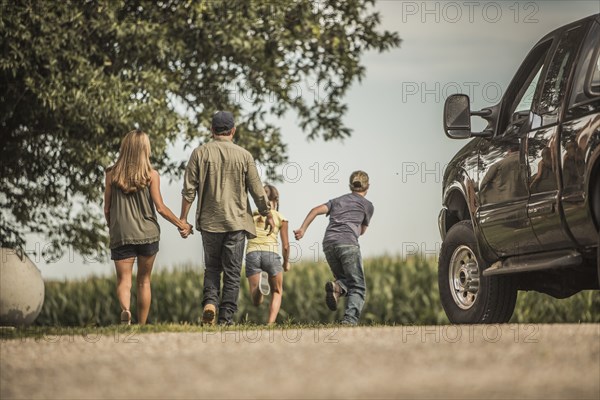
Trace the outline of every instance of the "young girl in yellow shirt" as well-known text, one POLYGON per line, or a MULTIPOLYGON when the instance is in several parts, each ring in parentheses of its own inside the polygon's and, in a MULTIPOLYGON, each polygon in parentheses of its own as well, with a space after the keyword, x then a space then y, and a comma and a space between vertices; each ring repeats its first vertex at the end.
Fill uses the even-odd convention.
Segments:
POLYGON ((248 279, 252 301, 254 305, 259 306, 263 301, 263 297, 272 293, 272 297, 269 311, 268 324, 274 324, 281 305, 283 286, 283 271, 289 270, 289 254, 288 221, 279 211, 279 193, 273 185, 265 185, 264 188, 271 205, 272 214, 275 224, 270 234, 265 228, 265 219, 256 212, 253 217, 256 228, 257 237, 249 240, 246 252, 246 275, 248 279), (278 232, 281 239, 283 258, 283 263, 279 253, 278 232))

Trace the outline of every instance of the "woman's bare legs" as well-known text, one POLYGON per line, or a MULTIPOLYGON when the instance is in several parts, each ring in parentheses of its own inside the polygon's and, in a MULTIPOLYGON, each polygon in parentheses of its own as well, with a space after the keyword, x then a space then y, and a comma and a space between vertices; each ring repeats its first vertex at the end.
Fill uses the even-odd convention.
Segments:
POLYGON ((260 292, 258 287, 260 282, 260 273, 258 273, 248 277, 249 287, 250 294, 252 302, 255 306, 259 306, 263 301, 263 296, 260 292))
POLYGON ((142 325, 146 324, 147 319, 151 303, 151 274, 156 255, 156 254, 148 257, 144 256, 138 256, 137 285, 137 305, 138 323, 142 325))
POLYGON ((269 284, 271 288, 271 293, 272 295, 269 312, 268 324, 274 324, 281 306, 283 286, 283 273, 279 272, 276 276, 269 277, 269 284))
POLYGON ((132 273, 133 265, 135 259, 134 257, 121 260, 115 260, 115 265, 117 276, 117 287, 116 289, 117 295, 122 311, 130 311, 130 305, 132 273))

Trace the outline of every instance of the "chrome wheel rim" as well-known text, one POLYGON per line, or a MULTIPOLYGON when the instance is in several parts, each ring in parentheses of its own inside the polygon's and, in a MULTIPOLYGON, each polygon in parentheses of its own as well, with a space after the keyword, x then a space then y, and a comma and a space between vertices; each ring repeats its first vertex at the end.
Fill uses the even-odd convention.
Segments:
POLYGON ((476 300, 479 290, 480 279, 478 263, 473 251, 467 246, 462 245, 455 249, 450 261, 449 272, 449 283, 452 296, 457 306, 464 310, 468 310, 472 307, 476 300))

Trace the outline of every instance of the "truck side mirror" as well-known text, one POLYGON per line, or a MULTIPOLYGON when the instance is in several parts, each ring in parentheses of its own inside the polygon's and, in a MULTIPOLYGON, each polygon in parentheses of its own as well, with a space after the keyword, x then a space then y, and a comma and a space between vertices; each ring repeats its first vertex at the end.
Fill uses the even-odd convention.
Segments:
POLYGON ((470 101, 468 96, 464 94, 455 94, 448 97, 445 102, 444 111, 444 130, 447 136, 453 139, 465 139, 472 136, 470 119, 471 115, 470 108, 470 101))

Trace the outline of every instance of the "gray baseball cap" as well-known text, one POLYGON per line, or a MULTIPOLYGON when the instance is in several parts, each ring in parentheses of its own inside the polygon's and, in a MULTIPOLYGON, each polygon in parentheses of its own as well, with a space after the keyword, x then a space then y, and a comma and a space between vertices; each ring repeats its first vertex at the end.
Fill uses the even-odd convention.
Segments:
POLYGON ((214 132, 217 133, 225 132, 231 130, 235 126, 233 114, 227 111, 217 111, 213 116, 211 126, 214 132))

